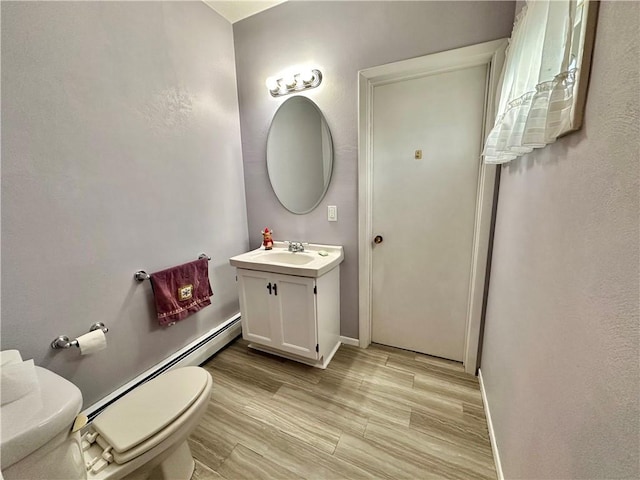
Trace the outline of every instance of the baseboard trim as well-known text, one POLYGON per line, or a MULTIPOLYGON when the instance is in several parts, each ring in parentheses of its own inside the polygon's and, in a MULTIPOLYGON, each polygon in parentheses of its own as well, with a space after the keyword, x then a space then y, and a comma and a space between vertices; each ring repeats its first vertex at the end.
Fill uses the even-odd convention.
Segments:
POLYGON ((481 369, 478 369, 478 377, 483 403, 488 429, 495 465, 498 480, 504 480, 504 476, 497 444, 496 441, 489 405, 484 385, 481 369))
POLYGON ((359 346, 360 344, 359 339, 349 337, 341 336, 340 337, 340 341, 342 344, 354 346, 359 346))
POLYGON ((91 421, 106 408, 123 396, 137 387, 165 372, 180 367, 201 364, 241 334, 241 324, 240 313, 237 314, 193 341, 159 363, 148 369, 110 394, 85 409, 81 412, 91 421))

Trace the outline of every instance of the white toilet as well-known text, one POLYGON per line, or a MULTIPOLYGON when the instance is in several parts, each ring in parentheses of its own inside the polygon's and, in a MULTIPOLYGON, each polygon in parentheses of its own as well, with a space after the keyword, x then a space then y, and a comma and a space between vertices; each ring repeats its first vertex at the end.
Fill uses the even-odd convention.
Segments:
POLYGON ((5 480, 22 479, 72 480, 167 479, 190 479, 194 469, 194 463, 186 439, 195 428, 206 410, 212 389, 212 377, 201 367, 183 367, 165 373, 142 385, 118 400, 95 418, 89 427, 80 432, 71 433, 72 425, 82 406, 81 392, 76 386, 53 372, 36 366, 37 388, 26 396, 2 406, 0 410, 2 423, 1 446, 1 471, 5 480))

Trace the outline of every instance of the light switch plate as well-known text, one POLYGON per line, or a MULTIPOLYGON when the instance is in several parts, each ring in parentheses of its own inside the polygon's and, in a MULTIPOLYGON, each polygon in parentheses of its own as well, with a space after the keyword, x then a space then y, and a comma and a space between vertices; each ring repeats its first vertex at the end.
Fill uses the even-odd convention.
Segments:
POLYGON ((327 210, 328 216, 328 221, 332 222, 336 222, 337 220, 337 206, 328 206, 328 212, 327 210))

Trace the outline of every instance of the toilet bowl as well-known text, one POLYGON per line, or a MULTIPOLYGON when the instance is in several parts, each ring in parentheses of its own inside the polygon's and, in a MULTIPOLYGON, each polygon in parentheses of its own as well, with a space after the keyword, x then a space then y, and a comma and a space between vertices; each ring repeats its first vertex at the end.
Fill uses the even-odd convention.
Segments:
POLYGON ((212 379, 209 373, 201 367, 182 367, 162 374, 122 397, 94 419, 91 425, 79 432, 70 433, 71 427, 82 406, 82 395, 77 387, 57 374, 36 366, 37 388, 26 396, 1 407, 2 424, 1 447, 1 467, 4 480, 23 479, 105 480, 190 479, 194 469, 194 462, 186 440, 206 411, 212 388, 212 379))

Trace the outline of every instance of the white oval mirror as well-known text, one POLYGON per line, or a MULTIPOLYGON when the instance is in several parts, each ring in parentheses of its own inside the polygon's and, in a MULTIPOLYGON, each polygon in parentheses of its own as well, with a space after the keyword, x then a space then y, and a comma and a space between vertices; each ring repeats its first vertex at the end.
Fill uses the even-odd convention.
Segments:
POLYGON ((267 166, 269 178, 273 189, 280 203, 292 213, 303 214, 310 212, 320 203, 329 185, 332 170, 333 150, 330 131, 322 113, 315 103, 303 96, 296 96, 288 99, 281 105, 275 114, 269 131, 267 143, 267 166))

